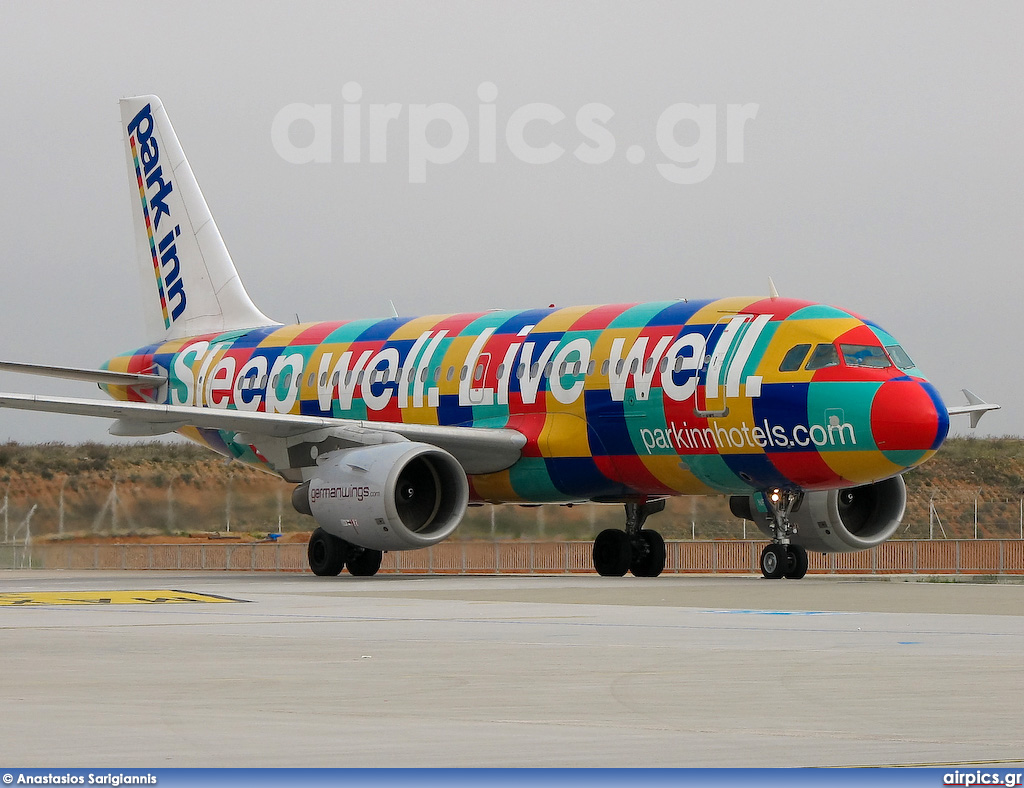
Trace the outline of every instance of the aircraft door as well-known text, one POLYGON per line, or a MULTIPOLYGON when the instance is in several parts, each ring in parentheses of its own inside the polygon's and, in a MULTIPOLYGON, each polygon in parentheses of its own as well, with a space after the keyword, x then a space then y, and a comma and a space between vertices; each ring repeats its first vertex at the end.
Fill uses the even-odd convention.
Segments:
POLYGON ((720 319, 710 333, 704 360, 700 373, 694 413, 700 417, 725 417, 728 413, 728 408, 726 392, 726 381, 730 362, 735 354, 735 350, 749 316, 743 315, 734 316, 720 319))
POLYGON ((484 385, 488 375, 491 362, 491 353, 481 353, 477 358, 474 367, 469 373, 471 376, 471 384, 469 390, 469 398, 472 404, 477 405, 483 404, 487 394, 493 393, 493 389, 489 392, 484 385))

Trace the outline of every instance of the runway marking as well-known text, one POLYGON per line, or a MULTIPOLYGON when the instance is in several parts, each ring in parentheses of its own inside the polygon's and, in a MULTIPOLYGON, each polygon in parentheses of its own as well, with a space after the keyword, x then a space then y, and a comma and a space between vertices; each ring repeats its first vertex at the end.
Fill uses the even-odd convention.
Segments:
POLYGON ((242 600, 215 595, 176 590, 132 590, 130 591, 91 591, 0 593, 0 606, 24 606, 142 604, 207 603, 242 602, 242 600))

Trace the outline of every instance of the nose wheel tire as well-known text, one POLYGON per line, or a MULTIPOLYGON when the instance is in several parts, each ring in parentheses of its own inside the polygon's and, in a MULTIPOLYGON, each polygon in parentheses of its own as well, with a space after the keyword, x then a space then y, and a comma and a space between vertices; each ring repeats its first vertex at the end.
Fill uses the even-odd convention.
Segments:
POLYGON ((808 555, 806 549, 799 545, 793 544, 784 545, 780 544, 772 544, 765 547, 760 557, 760 567, 764 577, 770 579, 778 579, 784 577, 790 579, 799 579, 804 577, 808 569, 808 555))
POLYGON ((786 571, 783 575, 789 579, 801 579, 806 575, 808 568, 808 555, 806 549, 799 545, 791 544, 787 546, 787 554, 788 562, 786 571))
POLYGON ((789 555, 786 545, 776 544, 770 544, 763 549, 760 559, 760 567, 764 577, 770 579, 777 579, 783 577, 789 565, 789 555))

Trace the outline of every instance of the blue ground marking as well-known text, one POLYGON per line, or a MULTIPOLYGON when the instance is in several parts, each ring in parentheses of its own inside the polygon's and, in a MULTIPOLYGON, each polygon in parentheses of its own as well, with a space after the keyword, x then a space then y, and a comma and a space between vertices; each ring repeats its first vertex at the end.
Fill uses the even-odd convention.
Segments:
POLYGON ((752 615, 779 616, 812 616, 835 615, 847 615, 851 614, 847 612, 831 611, 796 611, 774 610, 734 609, 716 609, 714 610, 708 610, 703 612, 731 614, 752 615))

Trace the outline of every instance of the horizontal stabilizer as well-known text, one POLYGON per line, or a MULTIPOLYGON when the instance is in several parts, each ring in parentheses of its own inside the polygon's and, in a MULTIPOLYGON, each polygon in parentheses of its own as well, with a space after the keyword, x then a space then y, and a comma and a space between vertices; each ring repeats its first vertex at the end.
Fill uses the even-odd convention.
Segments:
POLYGON ((948 414, 953 415, 970 414, 970 428, 975 428, 983 415, 987 412, 994 410, 1000 409, 1000 405, 988 403, 967 389, 962 389, 963 392, 970 405, 947 408, 948 414))
POLYGON ((0 361, 0 370, 41 376, 111 385, 136 387, 140 386, 158 387, 166 383, 166 378, 160 375, 118 372, 107 370, 54 366, 16 362, 8 362, 0 361))

